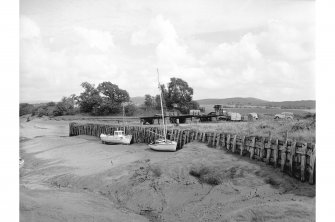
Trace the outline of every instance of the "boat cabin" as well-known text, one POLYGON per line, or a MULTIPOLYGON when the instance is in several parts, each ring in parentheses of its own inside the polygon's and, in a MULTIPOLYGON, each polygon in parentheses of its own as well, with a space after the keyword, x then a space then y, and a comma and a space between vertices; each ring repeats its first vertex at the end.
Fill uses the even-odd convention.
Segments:
POLYGON ((114 136, 124 136, 125 135, 124 131, 120 130, 116 130, 118 131, 114 131, 114 136))

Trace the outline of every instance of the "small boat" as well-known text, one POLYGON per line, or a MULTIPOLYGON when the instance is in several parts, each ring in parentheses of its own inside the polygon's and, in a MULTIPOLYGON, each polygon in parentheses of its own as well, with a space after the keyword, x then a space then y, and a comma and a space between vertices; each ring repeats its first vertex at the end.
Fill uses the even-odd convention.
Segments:
POLYGON ((164 115, 162 99, 162 92, 159 81, 159 73, 157 68, 158 80, 158 86, 160 90, 160 99, 162 115, 163 131, 164 135, 162 136, 164 137, 157 140, 153 143, 149 144, 149 147, 154 150, 159 151, 176 151, 177 147, 177 142, 175 141, 168 140, 166 137, 167 132, 166 132, 167 130, 164 119, 164 115))
MULTIPOLYGON (((124 130, 118 130, 114 131, 114 135, 108 134, 103 134, 103 132, 100 136, 100 140, 101 138, 102 143, 107 144, 123 144, 128 145, 130 144, 132 139, 132 135, 126 135, 125 132, 125 125, 124 127, 123 125, 124 130)), ((124 126, 124 105, 123 107, 123 124, 124 126)))
POLYGON ((102 143, 111 144, 124 144, 128 145, 130 144, 132 139, 132 135, 125 135, 125 132, 122 130, 116 130, 115 132, 114 130, 114 135, 110 135, 102 134, 101 133, 100 138, 102 142, 102 143))
POLYGON ((149 147, 154 150, 159 151, 172 151, 172 152, 176 151, 177 143, 176 141, 165 140, 163 139, 159 139, 154 142, 156 143, 149 144, 149 147))

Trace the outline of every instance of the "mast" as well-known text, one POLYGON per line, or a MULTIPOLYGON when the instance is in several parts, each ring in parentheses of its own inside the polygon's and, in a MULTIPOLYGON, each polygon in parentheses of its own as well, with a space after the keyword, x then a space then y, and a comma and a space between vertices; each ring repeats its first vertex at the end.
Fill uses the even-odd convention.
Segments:
POLYGON ((159 80, 159 74, 158 69, 157 67, 158 81, 158 85, 160 92, 160 98, 161 108, 162 116, 163 126, 164 138, 166 142, 166 129, 165 124, 164 113, 163 109, 162 96, 162 91, 159 80))

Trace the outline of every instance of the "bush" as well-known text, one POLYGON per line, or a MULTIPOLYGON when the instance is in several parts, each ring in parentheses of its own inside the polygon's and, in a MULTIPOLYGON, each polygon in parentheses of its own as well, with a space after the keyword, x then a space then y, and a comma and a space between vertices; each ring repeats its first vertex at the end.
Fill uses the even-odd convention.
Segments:
POLYGON ((222 183, 222 181, 221 177, 216 171, 214 168, 210 168, 205 166, 202 166, 198 168, 192 168, 189 173, 191 175, 199 179, 200 182, 209 184, 210 185, 218 185, 222 183))
POLYGON ((129 105, 125 106, 125 115, 128 116, 132 116, 137 112, 138 108, 137 109, 136 105, 132 104, 127 104, 129 105))
POLYGON ((20 104, 19 105, 19 114, 20 116, 28 114, 32 114, 33 110, 34 110, 34 106, 30 104, 26 103, 22 103, 20 104))
POLYGON ((49 106, 53 107, 51 106, 56 106, 56 103, 54 102, 49 102, 45 105, 49 106))
POLYGON ((48 114, 47 107, 43 106, 44 107, 39 107, 37 110, 37 116, 39 117, 48 116, 48 114))

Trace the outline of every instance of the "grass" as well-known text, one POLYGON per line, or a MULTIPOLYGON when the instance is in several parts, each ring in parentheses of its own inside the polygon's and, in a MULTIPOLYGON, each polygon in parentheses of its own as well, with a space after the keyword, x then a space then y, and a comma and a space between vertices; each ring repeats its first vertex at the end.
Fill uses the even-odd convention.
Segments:
MULTIPOLYGON (((288 139, 295 140, 301 142, 310 142, 315 143, 316 140, 315 135, 315 114, 304 113, 306 114, 295 115, 296 118, 292 121, 288 120, 274 120, 272 115, 267 115, 259 114, 260 119, 255 121, 241 122, 227 122, 223 121, 217 122, 192 123, 182 124, 178 127, 168 124, 168 129, 192 129, 207 132, 220 132, 239 135, 242 136, 257 136, 268 137, 271 132, 272 138, 277 139, 284 140, 288 132, 288 139)), ((74 121, 84 123, 117 124, 123 117, 96 117, 82 116, 65 116, 53 118, 60 120, 74 121)), ((125 125, 140 125, 139 119, 135 117, 125 117, 125 125)), ((148 125, 148 127, 157 126, 157 125, 148 125)), ((123 124, 120 121, 119 124, 123 124)))
POLYGON ((243 136, 258 136, 267 137, 271 134, 272 138, 281 140, 285 139, 287 132, 288 134, 288 139, 290 139, 302 142, 311 142, 315 143, 315 120, 311 119, 305 119, 289 121, 283 120, 264 119, 256 121, 248 122, 222 122, 212 123, 190 124, 185 124, 180 126, 181 128, 186 129, 190 129, 199 130, 205 132, 222 132, 226 133, 239 135, 243 136))
POLYGON ((198 167, 194 167, 190 169, 189 174, 197 178, 198 178, 201 183, 205 183, 213 186, 218 185, 222 183, 222 179, 220 174, 218 172, 214 167, 202 166, 198 167))

